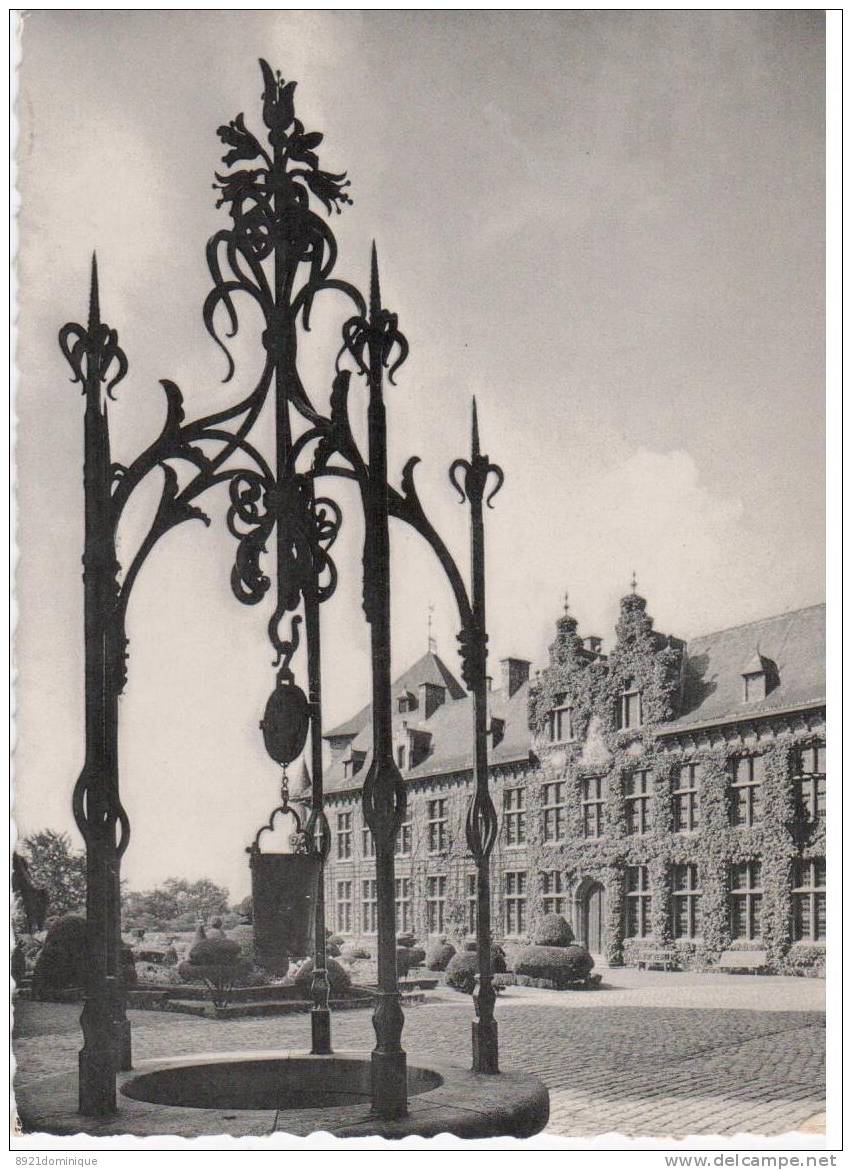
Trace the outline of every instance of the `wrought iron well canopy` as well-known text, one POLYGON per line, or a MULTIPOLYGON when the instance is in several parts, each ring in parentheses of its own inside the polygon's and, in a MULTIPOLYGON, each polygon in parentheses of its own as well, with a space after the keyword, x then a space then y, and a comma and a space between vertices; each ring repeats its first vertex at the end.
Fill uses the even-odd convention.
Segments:
MULTIPOLYGON (((86 1115, 116 1112, 115 1073, 131 1068, 131 1039, 120 966, 120 867, 131 829, 120 796, 118 764, 119 698, 126 681, 126 613, 133 585, 149 553, 166 532, 190 519, 211 523, 197 501, 220 484, 228 489, 227 527, 238 543, 230 583, 239 602, 255 606, 274 588, 275 605, 267 630, 275 656, 275 680, 262 725, 267 751, 284 768, 283 809, 289 808, 285 771, 307 745, 311 782, 310 811, 304 829, 304 849, 320 870, 329 852, 330 834, 323 801, 320 605, 335 592, 339 573, 331 554, 343 517, 337 501, 320 493, 320 481, 347 479, 357 487, 364 511, 363 607, 371 632, 373 751, 363 788, 363 813, 375 841, 378 927, 378 987, 371 1080, 372 1109, 376 1117, 399 1118, 407 1111, 406 1069, 395 941, 394 844, 405 811, 406 791, 392 751, 389 519, 404 521, 425 539, 443 568, 458 607, 463 681, 471 694, 474 786, 466 823, 466 839, 477 866, 477 933, 479 976, 472 1033, 474 1071, 498 1073, 498 1051, 492 978, 489 863, 498 823, 488 787, 484 510, 503 483, 503 472, 481 452, 475 401, 469 458, 453 461, 448 475, 470 513, 469 584, 424 510, 414 481, 417 456, 407 460, 398 489, 388 483, 385 387, 409 354, 397 317, 382 302, 376 249, 373 245, 368 296, 333 274, 338 254, 334 233, 315 205, 339 213, 350 200, 346 175, 322 169, 317 152, 323 136, 306 130, 294 111, 294 87, 262 61, 264 135, 255 136, 242 113, 217 131, 227 150, 215 187, 230 220, 206 244, 212 287, 203 305, 203 323, 226 357, 226 383, 236 370, 227 342, 239 329, 238 305, 248 297, 262 313, 263 368, 254 389, 231 405, 187 421, 179 386, 164 379, 165 417, 160 434, 132 462, 119 466, 111 457, 108 401, 129 367, 115 330, 102 320, 96 260, 92 264, 88 324, 67 324, 59 334, 60 346, 85 397, 84 446, 85 533, 84 574, 86 757, 73 797, 74 816, 86 843, 89 980, 81 1021, 85 1043, 80 1053, 79 1108, 86 1115), (334 292, 350 306, 330 381, 329 412, 323 413, 311 402, 299 374, 298 353, 317 296, 334 292), (160 493, 149 529, 122 572, 116 556, 116 527, 141 481, 159 475, 160 493), (349 393, 352 377, 365 379, 368 393, 366 453, 357 444, 350 421, 349 393), (274 412, 275 458, 267 461, 251 434, 268 402, 274 412), (291 663, 303 651, 307 693, 295 682, 291 663), (275 572, 267 576, 263 559, 274 536, 275 572)), ((312 1053, 332 1052, 322 880, 316 888, 311 1026, 312 1053)))

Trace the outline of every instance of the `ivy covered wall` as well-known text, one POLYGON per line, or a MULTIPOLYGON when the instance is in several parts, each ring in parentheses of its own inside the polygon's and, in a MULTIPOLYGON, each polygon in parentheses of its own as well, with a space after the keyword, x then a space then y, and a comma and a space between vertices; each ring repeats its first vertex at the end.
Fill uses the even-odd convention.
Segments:
MULTIPOLYGON (((763 719, 694 731, 664 727, 678 715, 682 696, 683 642, 654 632, 644 599, 633 593, 622 600, 615 647, 608 660, 590 656, 577 634, 576 620, 567 615, 559 619, 549 665, 531 690, 529 710, 535 753, 541 761, 539 777, 529 790, 530 864, 539 871, 561 871, 572 895, 586 878, 601 882, 606 892, 606 954, 610 963, 634 963, 650 950, 674 948, 685 965, 704 967, 716 961, 723 950, 742 948, 766 951, 769 964, 775 970, 804 970, 824 963, 824 947, 793 942, 792 888, 794 860, 825 857, 825 823, 804 824, 796 804, 795 777, 800 749, 825 735, 823 712, 780 713, 763 719), (731 938, 730 866, 749 861, 761 862, 760 938, 750 942, 731 938), (761 815, 752 827, 731 824, 731 779, 736 760, 749 755, 762 755, 761 815), (702 925, 695 939, 673 939, 672 894, 673 866, 696 865, 702 925), (625 872, 627 866, 646 866, 651 904, 651 935, 642 939, 625 937, 625 872), (693 831, 676 831, 671 788, 682 765, 697 764, 699 824, 693 831), (542 784, 559 779, 567 783, 568 825, 565 839, 555 844, 542 841, 542 784), (631 836, 626 822, 625 785, 632 772, 648 770, 650 786, 646 832, 631 836), (582 788, 585 777, 607 776, 603 836, 586 838, 582 818, 582 788), (557 706, 571 707, 575 743, 552 744, 548 733, 550 713, 557 706), (621 696, 637 689, 641 696, 641 727, 621 728, 621 696)), ((582 909, 576 902, 572 907, 576 927, 582 909)))
MULTIPOLYGON (((684 643, 655 631, 643 598, 633 592, 622 600, 614 648, 606 660, 579 638, 574 617, 560 617, 547 668, 530 687, 529 712, 531 747, 529 760, 492 769, 492 792, 502 827, 492 858, 492 920, 495 937, 505 939, 505 873, 523 872, 526 879, 526 938, 543 912, 543 874, 560 874, 564 912, 578 933, 582 927, 583 897, 593 882, 603 886, 605 955, 610 964, 636 964, 648 950, 675 949, 684 966, 711 967, 725 949, 765 950, 770 969, 787 972, 820 971, 824 963, 824 945, 793 942, 794 861, 825 857, 825 822, 804 823, 797 808, 795 779, 800 749, 825 738, 824 708, 775 713, 701 728, 675 723, 683 705, 684 643), (730 866, 760 861, 760 937, 750 942, 731 938, 730 866), (752 826, 731 824, 731 776, 736 760, 752 755, 762 757, 761 814, 752 826), (673 939, 672 890, 673 867, 696 865, 702 924, 695 939, 673 939), (625 938, 625 875, 631 866, 646 866, 651 903, 650 936, 642 939, 625 938), (686 763, 697 765, 699 824, 693 832, 678 832, 674 821, 672 782, 686 763), (626 818, 625 781, 638 770, 648 771, 649 795, 646 832, 632 836, 626 818), (584 836, 583 781, 605 776, 602 836, 584 836), (559 841, 544 841, 544 785, 557 782, 564 784, 564 834, 559 841), (504 793, 509 789, 522 790, 524 840, 512 842, 507 833, 504 793), (571 707, 572 736, 569 742, 551 743, 550 716, 555 707, 571 707), (642 725, 623 728, 623 695, 639 692, 642 725)), ((464 820, 472 791, 469 772, 418 779, 408 787, 413 842, 410 855, 396 860, 396 876, 409 878, 413 929, 421 939, 427 934, 426 905, 429 877, 444 876, 444 933, 461 938, 468 933, 467 877, 476 870, 465 843, 464 820), (446 849, 436 854, 428 849, 428 802, 446 799, 446 849)), ((360 795, 355 791, 328 798, 333 848, 326 875, 328 922, 334 923, 335 882, 343 877, 352 880, 353 933, 362 933, 361 894, 363 880, 375 875, 375 861, 362 851, 360 795), (353 812, 353 857, 341 863, 335 856, 335 813, 345 807, 353 812)))

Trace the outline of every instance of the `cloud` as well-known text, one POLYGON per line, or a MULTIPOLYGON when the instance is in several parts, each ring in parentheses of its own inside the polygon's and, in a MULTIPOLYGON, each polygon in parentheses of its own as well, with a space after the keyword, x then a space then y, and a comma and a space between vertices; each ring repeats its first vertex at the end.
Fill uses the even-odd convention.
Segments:
POLYGON ((754 541, 746 501, 706 481, 694 456, 684 450, 656 451, 619 445, 618 455, 606 463, 566 459, 560 495, 545 507, 526 508, 523 533, 524 557, 517 557, 518 518, 500 536, 502 546, 495 555, 499 568, 489 587, 493 645, 516 646, 540 661, 551 637, 563 590, 567 590, 583 634, 596 633, 611 642, 621 596, 627 593, 633 569, 659 629, 686 637, 706 629, 731 624, 731 614, 765 612, 764 558, 750 556, 754 541))

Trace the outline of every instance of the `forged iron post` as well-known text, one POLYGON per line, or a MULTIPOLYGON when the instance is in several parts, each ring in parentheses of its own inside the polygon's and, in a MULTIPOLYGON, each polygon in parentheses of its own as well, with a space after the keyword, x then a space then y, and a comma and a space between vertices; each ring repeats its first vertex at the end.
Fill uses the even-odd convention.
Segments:
POLYGON ((373 1113, 380 1118, 397 1118, 407 1114, 407 1085, 406 1056, 400 1041, 405 1018, 401 1007, 397 976, 394 871, 395 837, 405 811, 405 789, 393 755, 390 641, 390 604, 386 414, 383 399, 383 368, 396 333, 396 318, 382 310, 375 243, 372 252, 369 312, 367 337, 369 398, 368 413, 368 475, 365 490, 364 606, 371 629, 373 746, 371 764, 364 782, 362 798, 365 818, 373 834, 376 848, 378 997, 373 1019, 376 1041, 371 1064, 371 1096, 373 1113))
MULTIPOLYGON (((311 1014, 311 1053, 328 1055, 332 1052, 326 941, 324 869, 330 848, 330 832, 324 809, 320 634, 320 601, 316 585, 319 576, 318 567, 313 565, 313 585, 305 593, 305 618, 310 719, 311 782, 311 812, 306 825, 306 835, 311 849, 322 857, 322 869, 316 897, 314 951, 314 968, 311 986, 312 1009, 311 1014)), ((311 484, 311 515, 315 513, 316 504, 311 484)))
POLYGON ((490 892, 490 856, 497 836, 497 817, 488 787, 487 730, 487 643, 485 601, 485 558, 483 504, 486 483, 492 470, 498 477, 497 486, 491 491, 491 496, 502 485, 502 471, 481 454, 475 398, 472 407, 471 461, 465 468, 465 489, 470 507, 470 538, 472 619, 467 635, 463 635, 467 669, 473 704, 474 764, 475 790, 467 818, 466 831, 467 842, 477 864, 477 944, 479 964, 479 980, 474 1002, 477 1019, 472 1023, 473 1071, 494 1074, 499 1071, 497 1023, 494 1018, 495 995, 491 949, 490 892))
POLYGON ((101 321, 96 260, 93 256, 87 328, 71 322, 60 331, 60 346, 72 369, 74 382, 82 382, 86 401, 84 423, 84 519, 85 763, 73 794, 73 812, 86 846, 87 876, 87 984, 81 1021, 84 1043, 79 1055, 79 1110, 85 1115, 108 1115, 116 1112, 115 1069, 130 1066, 129 1026, 125 1018, 120 955, 120 919, 118 902, 121 858, 128 841, 128 821, 119 799, 117 765, 118 697, 123 681, 124 639, 118 604, 117 562, 111 491, 113 476, 105 396, 126 373, 127 363, 114 331, 101 321))

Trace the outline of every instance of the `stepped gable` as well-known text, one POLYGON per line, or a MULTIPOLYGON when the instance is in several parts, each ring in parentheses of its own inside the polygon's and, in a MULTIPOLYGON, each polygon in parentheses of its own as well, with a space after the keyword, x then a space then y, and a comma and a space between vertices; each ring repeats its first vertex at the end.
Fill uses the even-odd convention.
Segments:
POLYGON ((661 731, 699 723, 767 714, 784 709, 823 704, 825 700, 825 604, 820 604, 694 638, 687 642, 681 715, 678 719, 661 727, 661 731), (765 697, 754 702, 744 702, 743 674, 753 662, 771 663, 773 676, 765 697))

